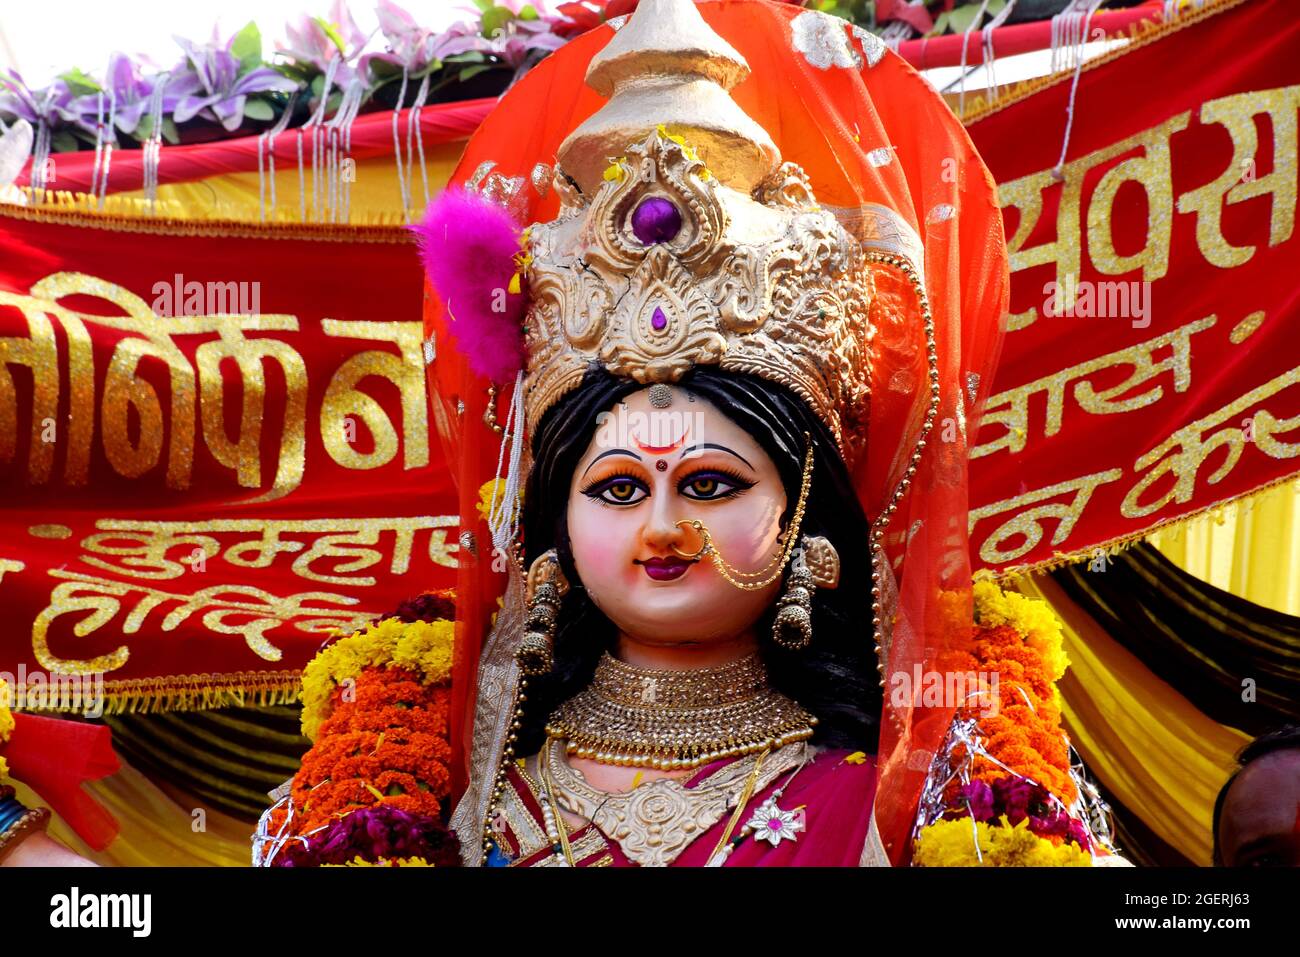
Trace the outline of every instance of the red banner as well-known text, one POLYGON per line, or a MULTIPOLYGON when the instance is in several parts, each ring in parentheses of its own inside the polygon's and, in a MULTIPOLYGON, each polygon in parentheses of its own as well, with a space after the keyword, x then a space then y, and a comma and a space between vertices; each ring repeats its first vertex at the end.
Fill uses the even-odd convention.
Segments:
POLYGON ((970 523, 975 567, 1041 566, 1067 557, 1106 562, 1104 548, 1295 475, 1300 469, 1300 351, 1297 347, 1297 111, 1300 106, 1300 23, 1286 3, 1226 2, 1139 38, 1126 52, 1083 69, 1074 94, 1070 75, 971 124, 970 133, 1001 186, 1012 269, 1010 330, 990 401, 975 442, 970 523), (1069 128, 1065 161, 1056 169, 1069 128))
POLYGON ((453 584, 457 534, 451 487, 429 426, 421 318, 422 274, 407 235, 397 228, 223 226, 208 223, 110 222, 69 214, 0 207, 0 484, 5 489, 0 534, 0 595, 9 625, 0 637, 0 664, 28 703, 78 708, 106 699, 111 707, 198 706, 244 700, 282 700, 296 692, 298 673, 331 631, 351 629, 428 588, 453 584))

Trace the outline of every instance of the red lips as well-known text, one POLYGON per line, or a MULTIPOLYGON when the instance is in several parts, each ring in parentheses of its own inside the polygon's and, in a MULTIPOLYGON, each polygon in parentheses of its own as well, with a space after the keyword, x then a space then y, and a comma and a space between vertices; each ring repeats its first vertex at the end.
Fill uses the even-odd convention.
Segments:
POLYGON ((635 560, 636 563, 643 565, 647 575, 656 581, 671 581, 683 575, 694 561, 675 557, 656 557, 644 560, 635 560))

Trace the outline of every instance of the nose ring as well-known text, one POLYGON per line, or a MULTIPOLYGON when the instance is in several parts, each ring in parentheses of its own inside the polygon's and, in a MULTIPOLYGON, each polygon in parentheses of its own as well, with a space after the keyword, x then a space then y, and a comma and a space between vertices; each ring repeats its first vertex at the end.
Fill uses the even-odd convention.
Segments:
POLYGON ((697 560, 712 552, 713 548, 709 531, 700 520, 681 520, 674 523, 678 528, 684 525, 688 525, 701 536, 702 544, 698 551, 691 553, 683 552, 675 545, 671 546, 673 552, 684 559, 697 560))

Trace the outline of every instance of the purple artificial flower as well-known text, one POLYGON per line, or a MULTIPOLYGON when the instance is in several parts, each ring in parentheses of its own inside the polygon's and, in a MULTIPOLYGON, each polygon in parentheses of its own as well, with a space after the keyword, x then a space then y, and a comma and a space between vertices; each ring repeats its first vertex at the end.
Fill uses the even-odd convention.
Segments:
POLYGON ((393 75, 404 71, 417 78, 432 69, 438 67, 444 58, 471 51, 487 54, 492 53, 492 42, 481 35, 477 26, 469 22, 457 22, 441 33, 436 34, 419 26, 411 15, 391 0, 381 0, 376 10, 380 26, 388 44, 388 50, 365 54, 359 60, 357 70, 363 76, 372 76, 371 70, 374 63, 388 64, 393 75))
POLYGON ((279 44, 279 51, 300 65, 310 67, 322 74, 327 73, 331 61, 340 61, 335 69, 334 84, 341 87, 354 78, 357 72, 348 63, 365 45, 368 39, 355 23, 344 0, 334 0, 328 21, 317 17, 302 16, 297 21, 286 24, 287 43, 279 44))
POLYGON ((552 52, 567 43, 567 39, 551 31, 552 22, 541 20, 528 20, 516 19, 507 22, 499 35, 491 40, 491 52, 512 67, 517 68, 524 64, 531 53, 538 50, 552 52))
POLYGON ((0 115, 23 119, 36 126, 43 121, 51 130, 70 125, 81 128, 93 135, 95 128, 93 122, 88 125, 84 122, 74 104, 75 98, 66 81, 57 79, 44 89, 32 90, 17 71, 10 69, 7 76, 0 74, 0 115))
POLYGON ((1070 819, 1066 836, 1067 840, 1072 841, 1087 851, 1092 851, 1092 842, 1087 829, 1081 820, 1070 819))
POLYGON ((373 54, 371 58, 379 58, 417 74, 429 66, 434 56, 431 52, 433 32, 419 26, 412 15, 391 0, 379 0, 376 11, 380 29, 388 43, 388 53, 373 54))
POLYGON ((385 802, 360 808, 333 822, 309 838, 306 847, 300 843, 290 843, 273 859, 274 866, 293 867, 348 864, 359 857, 368 862, 420 857, 435 866, 459 866, 459 840, 436 818, 406 811, 385 802))
POLYGON ((174 37, 186 54, 186 58, 167 90, 177 96, 173 117, 176 123, 182 123, 200 114, 219 123, 228 131, 236 130, 243 120, 246 103, 250 95, 269 92, 289 93, 297 89, 297 84, 271 68, 257 67, 241 73, 241 63, 231 50, 233 38, 224 44, 220 43, 215 30, 210 44, 201 46, 179 37, 174 37))
POLYGON ((958 793, 959 800, 967 804, 975 821, 986 822, 994 819, 994 793, 988 784, 981 780, 972 780, 961 787, 958 793))
POLYGON ((1009 822, 1014 825, 1029 816, 1031 805, 1041 802, 1040 789, 1025 778, 1008 776, 994 781, 993 786, 995 801, 1000 813, 1006 814, 1009 822))
MULTIPOLYGON (((164 87, 161 102, 163 115, 173 113, 181 96, 170 87, 169 80, 159 73, 145 74, 139 64, 123 53, 116 52, 110 56, 102 99, 102 117, 106 122, 111 112, 116 129, 128 135, 135 134, 141 121, 148 113, 155 90, 160 83, 169 84, 164 87)), ((77 97, 73 104, 83 124, 94 131, 101 116, 101 94, 91 93, 77 97)))

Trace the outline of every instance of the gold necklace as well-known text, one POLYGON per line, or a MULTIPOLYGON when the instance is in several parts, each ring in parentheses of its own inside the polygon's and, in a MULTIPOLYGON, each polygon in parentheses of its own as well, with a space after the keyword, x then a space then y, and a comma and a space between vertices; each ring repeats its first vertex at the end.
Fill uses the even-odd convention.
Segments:
MULTIPOLYGON (((563 756, 563 742, 549 738, 537 760, 546 770, 546 781, 559 827, 556 838, 563 833, 564 824, 558 813, 561 807, 594 824, 609 839, 618 843, 627 858, 642 866, 668 866, 681 852, 734 808, 736 819, 754 794, 759 793, 783 773, 800 766, 810 758, 811 746, 801 742, 775 751, 765 751, 731 762, 689 788, 681 781, 669 778, 645 782, 626 792, 607 792, 590 785, 581 771, 568 765, 563 756)), ((549 838, 553 847, 559 840, 549 838)))
POLYGON ((758 653, 720 667, 679 671, 646 669, 620 662, 607 653, 601 658, 590 686, 557 708, 546 725, 547 736, 566 739, 569 754, 607 764, 672 770, 693 769, 723 758, 748 755, 810 738, 818 720, 792 700, 769 687, 765 668, 758 653))

